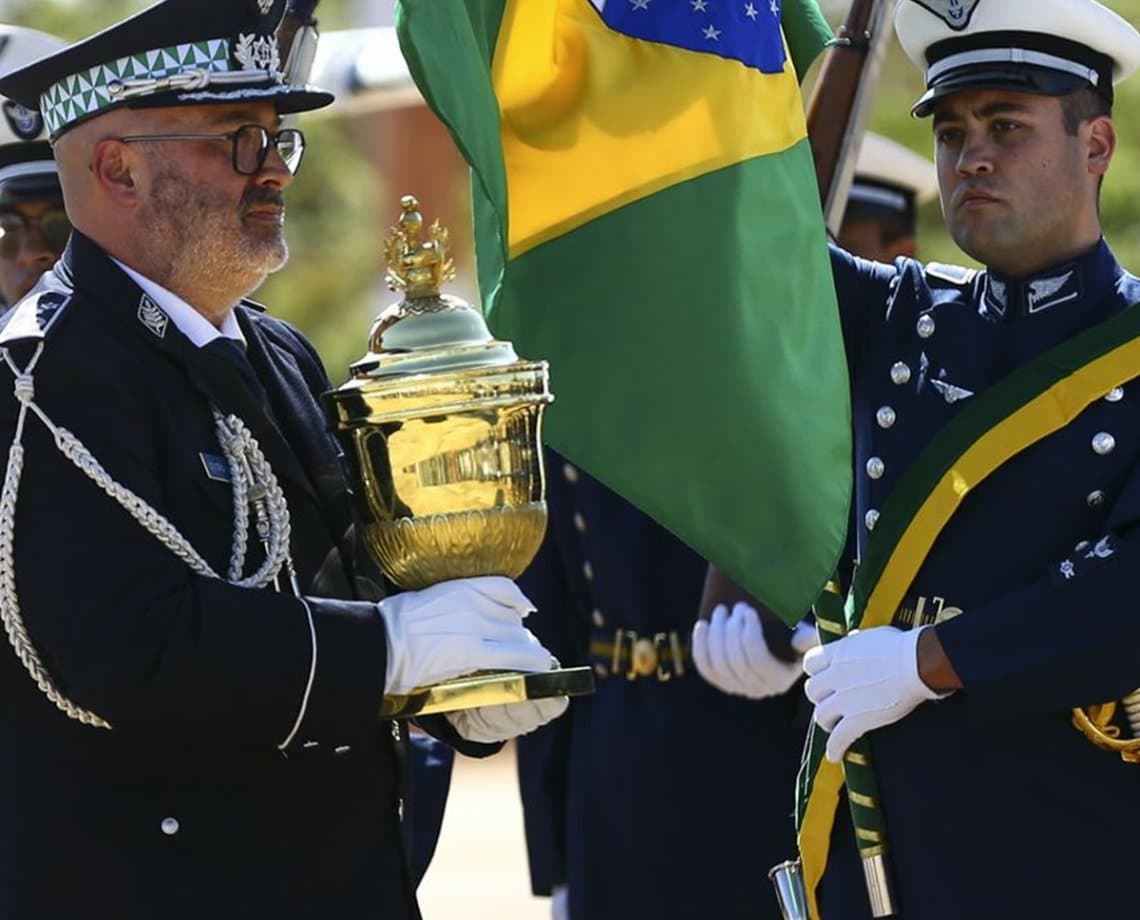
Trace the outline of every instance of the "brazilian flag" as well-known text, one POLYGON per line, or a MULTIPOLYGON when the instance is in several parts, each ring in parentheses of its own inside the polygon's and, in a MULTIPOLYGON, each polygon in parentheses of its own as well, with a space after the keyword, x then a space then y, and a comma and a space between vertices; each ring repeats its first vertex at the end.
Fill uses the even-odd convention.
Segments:
POLYGON ((831 574, 843 544, 851 486, 849 386, 798 77, 831 35, 813 0, 511 0, 399 0, 396 28, 414 80, 472 167, 479 283, 491 328, 529 358, 549 360, 556 402, 547 414, 545 440, 655 518, 792 623, 801 617, 831 574))

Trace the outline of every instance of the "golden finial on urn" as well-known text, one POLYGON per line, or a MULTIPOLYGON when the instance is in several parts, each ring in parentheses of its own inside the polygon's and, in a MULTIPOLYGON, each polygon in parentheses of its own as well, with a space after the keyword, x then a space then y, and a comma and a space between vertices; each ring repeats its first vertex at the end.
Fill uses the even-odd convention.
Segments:
MULTIPOLYGON (((509 342, 494 340, 481 313, 461 299, 441 292, 440 287, 454 276, 447 231, 436 222, 427 231, 415 197, 401 200, 402 214, 385 242, 388 286, 405 296, 379 314, 371 327, 368 352, 352 365, 350 381, 325 396, 331 427, 343 445, 348 460, 364 542, 387 578, 403 589, 417 589, 447 579, 485 575, 520 576, 539 549, 546 527, 541 436, 541 412, 551 401, 546 363, 521 360, 509 342)), ((492 694, 484 677, 467 682, 479 692, 457 692, 453 683, 425 689, 418 702, 403 700, 387 705, 387 714, 410 714, 583 691, 593 685, 588 667, 500 679, 492 694)))

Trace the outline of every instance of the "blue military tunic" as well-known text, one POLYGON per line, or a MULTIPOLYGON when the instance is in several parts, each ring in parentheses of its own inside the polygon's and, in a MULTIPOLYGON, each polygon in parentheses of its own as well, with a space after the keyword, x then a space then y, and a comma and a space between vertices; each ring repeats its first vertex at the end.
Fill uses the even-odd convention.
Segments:
MULTIPOLYGON (((1135 816, 1140 812, 1140 769, 1094 746, 1071 725, 1072 707, 1121 697, 1140 685, 1140 629, 1134 574, 1140 558, 1140 415, 1140 382, 1112 389, 1069 424, 1011 459, 968 495, 930 551, 894 621, 901 629, 932 622, 966 689, 871 735, 903 915, 908 918, 1125 916, 1134 912, 1134 900, 1120 882, 1134 873, 1135 816)), ((892 266, 873 264, 833 250, 833 264, 841 302, 856 424, 856 529, 863 548, 886 498, 925 446, 976 395, 1029 360, 1140 301, 1140 281, 1123 271, 1103 242, 1078 258, 1023 280, 900 259, 892 266)), ((821 913, 827 920, 870 917, 846 805, 841 803, 832 837, 831 858, 819 891, 821 913)))
POLYGON ((550 526, 542 551, 518 583, 539 608, 526 623, 565 665, 594 663, 598 679, 594 696, 573 700, 566 716, 517 742, 533 889, 547 895, 555 885, 568 884, 573 920, 625 920, 629 918, 747 920, 779 917, 766 870, 793 852, 792 789, 804 728, 798 688, 784 697, 760 702, 725 695, 701 680, 687 655, 688 639, 700 600, 707 563, 673 536, 588 475, 548 451, 547 479, 550 526), (648 660, 631 658, 630 651, 654 648, 648 660), (621 630, 618 667, 614 669, 614 641, 621 630))

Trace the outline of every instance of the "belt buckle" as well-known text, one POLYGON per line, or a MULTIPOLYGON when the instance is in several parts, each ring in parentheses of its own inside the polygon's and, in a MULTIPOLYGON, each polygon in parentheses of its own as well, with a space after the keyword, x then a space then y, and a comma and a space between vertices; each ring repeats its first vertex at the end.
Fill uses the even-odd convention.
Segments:
POLYGON ((628 642, 628 666, 625 671, 625 676, 628 681, 654 676, 661 683, 667 682, 684 674, 683 651, 679 635, 675 631, 659 632, 650 637, 639 635, 635 630, 616 629, 611 662, 611 673, 617 674, 623 663, 624 653, 628 642))
POLYGON ((644 677, 649 677, 659 670, 658 652, 655 641, 631 631, 627 631, 630 638, 630 663, 627 675, 627 680, 633 680, 644 677))

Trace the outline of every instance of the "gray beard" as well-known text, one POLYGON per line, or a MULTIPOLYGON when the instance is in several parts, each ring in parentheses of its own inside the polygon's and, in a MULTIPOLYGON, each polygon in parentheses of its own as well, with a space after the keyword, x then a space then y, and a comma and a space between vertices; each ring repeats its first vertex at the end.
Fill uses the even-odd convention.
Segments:
POLYGON ((237 205, 229 198, 206 187, 189 182, 167 165, 158 165, 155 172, 152 195, 140 213, 141 229, 145 236, 143 243, 151 279, 191 302, 194 292, 204 293, 213 301, 224 300, 231 306, 258 288, 269 274, 280 269, 288 261, 288 248, 281 229, 259 232, 246 226, 241 217, 245 202, 237 205))

